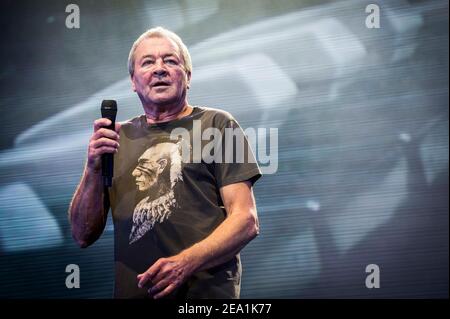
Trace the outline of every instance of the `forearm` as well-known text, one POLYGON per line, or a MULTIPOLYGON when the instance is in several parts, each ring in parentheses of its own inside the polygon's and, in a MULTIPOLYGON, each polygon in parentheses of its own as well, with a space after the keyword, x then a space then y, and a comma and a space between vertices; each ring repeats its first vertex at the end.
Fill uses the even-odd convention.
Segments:
POLYGON ((103 188, 101 172, 99 171, 95 171, 85 168, 82 178, 72 200, 69 210, 69 216, 71 224, 72 232, 73 237, 82 248, 86 247, 93 243, 102 233, 106 223, 106 213, 103 206, 103 188))
POLYGON ((259 227, 255 202, 252 190, 252 184, 248 181, 225 185, 220 188, 221 195, 227 215, 227 217, 209 236, 192 246, 173 256, 160 258, 144 272, 137 276, 139 287, 144 287, 150 280, 152 287, 148 292, 155 298, 159 298, 170 294, 189 278, 194 273, 211 268, 224 263, 230 260, 251 240, 259 234, 259 227))
POLYGON ((256 214, 239 214, 235 213, 227 217, 224 222, 217 227, 208 237, 187 249, 182 252, 185 256, 193 261, 194 267, 194 271, 201 271, 221 264, 231 259, 249 242, 259 234, 258 223, 256 218, 256 214))

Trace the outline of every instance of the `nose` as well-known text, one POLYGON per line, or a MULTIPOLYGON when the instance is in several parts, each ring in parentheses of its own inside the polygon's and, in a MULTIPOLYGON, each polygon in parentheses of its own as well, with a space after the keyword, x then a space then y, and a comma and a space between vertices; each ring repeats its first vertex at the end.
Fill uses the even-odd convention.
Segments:
POLYGON ((153 71, 153 73, 155 76, 162 77, 166 75, 167 74, 167 70, 165 69, 163 61, 161 61, 160 59, 155 62, 155 67, 153 71))
POLYGON ((138 169, 134 169, 132 173, 133 178, 134 177, 137 177, 141 175, 140 171, 138 169))

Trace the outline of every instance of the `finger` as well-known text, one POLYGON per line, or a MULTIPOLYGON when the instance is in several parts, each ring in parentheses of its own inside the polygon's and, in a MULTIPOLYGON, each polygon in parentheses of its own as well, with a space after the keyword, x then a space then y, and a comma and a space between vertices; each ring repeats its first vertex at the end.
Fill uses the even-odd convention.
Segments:
POLYGON ((174 284, 171 284, 162 291, 152 297, 155 299, 158 299, 168 295, 172 293, 177 287, 177 285, 173 283, 174 284))
POLYGON ((119 140, 119 134, 109 129, 104 128, 100 128, 93 134, 92 139, 98 139, 102 137, 111 138, 109 139, 119 140))
POLYGON ((166 263, 166 260, 163 258, 161 258, 157 260, 147 271, 153 280, 154 278, 154 277, 158 275, 158 274, 162 269, 166 263))
POLYGON ((138 275, 138 286, 139 288, 143 288, 147 283, 149 280, 149 276, 146 271, 145 273, 138 275))
POLYGON ((144 276, 146 276, 146 272, 137 275, 137 284, 139 288, 150 287, 151 287, 153 283, 144 276))
POLYGON ((89 152, 88 155, 90 157, 94 156, 95 157, 102 155, 100 154, 111 153, 117 153, 118 151, 119 145, 93 145, 96 143, 92 143, 89 148, 89 152))
POLYGON ((147 273, 145 272, 137 275, 137 279, 139 280, 147 273))
POLYGON ((152 287, 149 289, 148 290, 149 295, 151 296, 156 294, 165 289, 171 282, 168 278, 157 283, 154 283, 153 287, 152 287))
POLYGON ((161 263, 160 258, 156 263, 151 266, 145 273, 143 273, 138 283, 139 288, 140 288, 144 287, 147 282, 152 279, 152 278, 159 270, 161 263))
POLYGON ((119 134, 120 133, 121 125, 123 125, 119 122, 117 123, 115 123, 115 131, 119 134))
POLYGON ((94 150, 91 154, 90 152, 90 157, 93 158, 99 158, 101 155, 106 154, 114 154, 118 152, 118 150, 114 148, 104 146, 94 150))
POLYGON ((173 268, 170 263, 166 261, 160 268, 158 272, 156 273, 152 279, 153 283, 157 283, 170 275, 173 270, 173 268))
POLYGON ((90 146, 95 149, 99 148, 103 146, 106 146, 118 149, 120 145, 117 141, 107 138, 103 138, 105 137, 92 141, 90 146))
POLYGON ((106 118, 101 118, 94 121, 94 133, 102 127, 106 127, 110 125, 111 125, 111 120, 110 120, 106 118))

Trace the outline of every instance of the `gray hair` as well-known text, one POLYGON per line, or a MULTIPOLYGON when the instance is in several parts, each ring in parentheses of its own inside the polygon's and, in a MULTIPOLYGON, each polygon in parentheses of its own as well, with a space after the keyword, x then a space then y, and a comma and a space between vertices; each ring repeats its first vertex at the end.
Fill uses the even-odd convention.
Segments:
POLYGON ((134 73, 134 65, 135 59, 134 55, 137 47, 144 39, 153 38, 166 38, 171 40, 175 42, 179 49, 183 59, 185 71, 192 74, 192 63, 190 55, 188 50, 186 46, 178 35, 173 32, 162 27, 158 26, 159 27, 152 28, 143 33, 134 43, 131 48, 128 59, 128 70, 131 77, 134 73))

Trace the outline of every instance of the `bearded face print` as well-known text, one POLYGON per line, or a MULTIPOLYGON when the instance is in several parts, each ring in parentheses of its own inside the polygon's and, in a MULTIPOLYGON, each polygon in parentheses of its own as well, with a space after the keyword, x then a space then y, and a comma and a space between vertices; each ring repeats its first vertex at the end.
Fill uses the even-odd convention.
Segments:
POLYGON ((178 143, 163 142, 149 148, 138 158, 138 163, 132 174, 135 180, 136 186, 138 191, 143 193, 145 197, 138 203, 134 209, 133 216, 133 223, 129 239, 129 244, 134 243, 152 229, 156 223, 162 223, 169 217, 177 203, 174 194, 174 187, 178 181, 182 180, 181 166, 182 158, 180 152, 180 148, 178 143))

